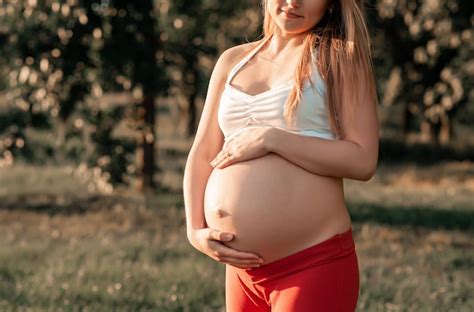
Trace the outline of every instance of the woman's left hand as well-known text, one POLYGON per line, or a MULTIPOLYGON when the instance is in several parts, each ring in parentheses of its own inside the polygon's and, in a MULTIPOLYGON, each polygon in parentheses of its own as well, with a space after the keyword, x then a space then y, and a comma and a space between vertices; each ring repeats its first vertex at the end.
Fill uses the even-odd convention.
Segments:
POLYGON ((263 156, 269 152, 267 145, 268 136, 272 128, 250 128, 244 131, 235 137, 225 142, 222 149, 210 163, 214 167, 221 169, 231 164, 256 158, 263 156))

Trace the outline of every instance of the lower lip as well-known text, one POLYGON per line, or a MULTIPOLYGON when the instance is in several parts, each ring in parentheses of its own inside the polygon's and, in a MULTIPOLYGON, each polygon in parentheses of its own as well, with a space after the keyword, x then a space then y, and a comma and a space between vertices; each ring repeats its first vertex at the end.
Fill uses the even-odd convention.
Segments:
POLYGON ((301 16, 294 15, 288 14, 285 12, 283 12, 286 17, 290 19, 302 18, 301 17, 301 16))

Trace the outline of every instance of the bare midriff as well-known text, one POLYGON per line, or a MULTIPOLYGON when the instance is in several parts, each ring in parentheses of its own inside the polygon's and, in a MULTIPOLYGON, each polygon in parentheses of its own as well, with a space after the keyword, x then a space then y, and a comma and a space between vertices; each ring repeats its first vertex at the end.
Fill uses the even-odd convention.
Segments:
POLYGON ((323 241, 345 231, 351 227, 351 220, 345 204, 342 179, 337 177, 322 176, 311 172, 291 162, 275 153, 269 153, 262 157, 235 163, 221 169, 215 167, 209 176, 204 197, 204 208, 206 223, 211 228, 234 234, 234 239, 224 244, 238 250, 255 253, 263 257, 264 264, 277 260, 323 241))

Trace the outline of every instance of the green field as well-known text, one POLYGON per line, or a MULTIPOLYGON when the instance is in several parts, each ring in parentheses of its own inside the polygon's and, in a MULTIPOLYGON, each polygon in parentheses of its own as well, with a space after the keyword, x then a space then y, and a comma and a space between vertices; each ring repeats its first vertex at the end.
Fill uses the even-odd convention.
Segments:
MULTIPOLYGON (((224 311, 224 266, 193 249, 187 242, 181 192, 175 191, 159 192, 145 196, 125 189, 117 189, 111 194, 102 194, 91 187, 91 182, 79 176, 67 167, 34 167, 20 164, 10 168, 0 168, 0 311, 224 311)), ((474 188, 473 165, 469 163, 447 163, 423 169, 410 165, 392 167, 380 166, 374 178, 368 183, 346 180, 345 185, 347 203, 354 221, 353 228, 361 274, 361 290, 357 311, 474 311, 472 284, 474 280, 474 208, 471 201, 474 188), (443 178, 435 178, 441 172, 443 178)))

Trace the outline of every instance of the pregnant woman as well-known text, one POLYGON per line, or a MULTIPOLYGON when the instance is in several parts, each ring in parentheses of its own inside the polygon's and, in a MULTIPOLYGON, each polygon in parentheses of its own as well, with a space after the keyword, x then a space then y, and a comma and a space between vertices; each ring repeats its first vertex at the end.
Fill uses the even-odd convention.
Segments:
POLYGON ((362 0, 263 0, 264 18, 264 39, 232 47, 221 54, 212 73, 205 104, 194 142, 187 159, 183 182, 188 241, 198 250, 225 265, 226 312, 253 311, 294 312, 333 311, 355 311, 359 294, 359 271, 350 216, 344 201, 343 178, 368 181, 375 172, 378 156, 378 141, 377 96, 370 52, 370 39, 365 20, 362 0))

